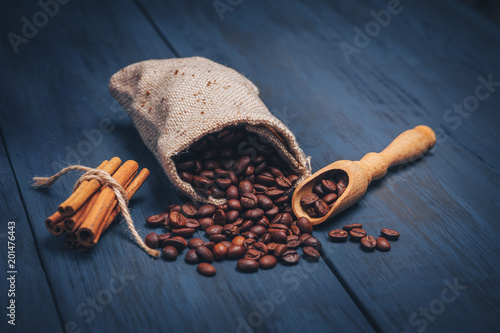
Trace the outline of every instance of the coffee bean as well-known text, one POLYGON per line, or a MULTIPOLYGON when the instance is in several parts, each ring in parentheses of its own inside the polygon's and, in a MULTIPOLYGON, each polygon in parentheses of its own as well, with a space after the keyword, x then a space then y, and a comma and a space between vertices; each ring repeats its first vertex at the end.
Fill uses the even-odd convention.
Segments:
POLYGON ((276 199, 282 196, 285 192, 282 190, 275 188, 268 188, 265 193, 265 195, 271 199, 276 199))
POLYGON ((390 243, 389 242, 386 238, 382 237, 378 237, 376 240, 376 248, 380 251, 387 252, 385 251, 390 251, 391 247, 390 243))
POLYGON ((163 248, 162 252, 162 256, 164 260, 171 261, 175 261, 178 255, 178 252, 176 248, 172 246, 167 246, 163 248))
POLYGON ((172 211, 169 215, 169 225, 173 228, 181 228, 185 227, 186 222, 186 218, 180 213, 176 211, 172 211))
POLYGON ((247 238, 243 243, 243 248, 244 246, 245 250, 247 250, 253 247, 253 245, 258 241, 254 238, 247 238))
POLYGON ((240 201, 241 200, 235 199, 229 199, 227 202, 228 208, 231 210, 241 211, 242 209, 242 205, 240 201))
POLYGON ((284 175, 282 171, 279 169, 275 167, 270 167, 269 169, 271 174, 272 174, 273 177, 277 178, 284 175))
POLYGON ((237 269, 242 272, 249 273, 258 271, 259 266, 259 262, 255 261, 257 260, 247 259, 239 259, 237 263, 237 269))
POLYGON ((324 200, 326 204, 329 205, 333 203, 337 200, 337 194, 335 193, 329 193, 323 197, 323 202, 324 200))
POLYGON ((309 219, 308 219, 305 217, 299 217, 296 224, 299 229, 300 229, 301 233, 303 233, 312 234, 313 230, 313 226, 309 219))
POLYGON ((242 180, 238 185, 238 193, 240 197, 244 195, 246 193, 253 193, 253 186, 251 182, 247 180, 242 180))
POLYGON ((250 230, 255 224, 254 222, 250 220, 247 220, 243 222, 241 226, 241 232, 245 232, 250 230))
POLYGON ((313 192, 320 197, 324 197, 326 194, 323 189, 321 185, 321 183, 316 184, 313 188, 313 192))
POLYGON ((314 248, 319 251, 320 250, 321 250, 322 245, 320 241, 316 238, 312 236, 307 238, 302 242, 302 243, 304 247, 309 246, 314 248))
POLYGON ((196 264, 200 261, 196 253, 195 249, 191 249, 186 253, 185 260, 188 264, 196 264))
POLYGON ((233 171, 237 175, 239 175, 245 171, 250 163, 250 161, 251 161, 249 156, 242 156, 237 160, 233 171))
POLYGON ((196 207, 192 204, 191 203, 187 203, 183 205, 182 206, 182 214, 187 217, 193 217, 196 215, 197 211, 196 207))
POLYGON ((294 174, 292 174, 287 177, 290 181, 292 184, 296 182, 299 178, 300 177, 294 174))
POLYGON ((198 220, 200 224, 200 230, 205 230, 209 227, 215 224, 214 220, 213 219, 209 217, 205 217, 198 220))
POLYGON ((321 199, 319 199, 314 203, 314 207, 317 212, 319 215, 320 216, 324 216, 328 213, 330 209, 326 203, 321 199))
POLYGON ((268 197, 264 195, 260 194, 256 195, 258 202, 258 207, 266 211, 272 208, 273 208, 273 204, 272 200, 268 197))
POLYGON ((339 229, 333 229, 335 230, 331 230, 328 234, 330 240, 334 242, 345 242, 347 239, 349 235, 347 231, 339 229))
POLYGON ((216 234, 221 234, 223 230, 223 227, 220 225, 213 225, 209 227, 205 230, 205 234, 208 238, 209 237, 216 234))
POLYGON ((165 242, 166 240, 171 238, 172 237, 170 233, 166 233, 158 235, 158 247, 162 247, 166 246, 165 242))
POLYGON ((183 161, 180 161, 176 162, 176 166, 177 170, 182 171, 190 170, 194 168, 195 165, 193 160, 187 160, 183 161))
POLYGON ((307 246, 303 248, 304 256, 304 257, 307 261, 311 261, 314 262, 319 260, 320 256, 321 256, 319 251, 314 248, 314 247, 307 246))
POLYGON ((205 246, 200 246, 195 249, 197 255, 201 261, 211 263, 214 261, 214 256, 211 250, 209 249, 205 246))
POLYGON ((276 266, 277 262, 277 258, 272 255, 265 255, 259 259, 259 267, 262 269, 270 269, 276 266))
POLYGON ((208 263, 200 263, 197 268, 198 272, 203 275, 208 277, 213 276, 216 274, 216 270, 213 266, 208 263))
POLYGON ((300 200, 301 205, 306 206, 304 207, 312 206, 319 198, 317 194, 313 193, 309 193, 307 194, 302 196, 300 200))
POLYGON ((217 209, 214 215, 214 221, 216 225, 222 225, 222 226, 226 224, 226 215, 225 211, 221 209, 217 209))
POLYGON ((287 235, 285 231, 284 230, 274 229, 269 229, 269 233, 271 236, 272 241, 278 243, 286 243, 287 239, 287 235))
POLYGON ((279 213, 279 208, 277 206, 273 206, 272 208, 266 211, 265 212, 265 216, 269 219, 274 219, 279 213))
POLYGON ((300 241, 302 246, 303 246, 304 241, 308 238, 313 236, 307 233, 303 233, 299 238, 300 241))
POLYGON ((325 193, 335 193, 337 190, 335 183, 334 183, 330 180, 325 179, 321 181, 322 188, 325 193))
POLYGON ((240 213, 238 211, 234 210, 231 210, 226 213, 226 222, 228 223, 232 223, 236 222, 236 221, 239 217, 240 213))
POLYGON ((188 246, 190 249, 194 249, 199 246, 203 245, 205 242, 201 239, 197 238, 193 238, 188 241, 188 246))
POLYGON ((291 233, 296 236, 300 237, 301 233, 300 229, 295 225, 292 225, 290 228, 291 233))
POLYGON ((225 204, 221 204, 217 206, 216 207, 217 210, 221 210, 225 212, 227 212, 229 209, 228 205, 226 204, 228 203, 223 203, 225 204))
POLYGON ((158 247, 159 239, 157 234, 153 232, 153 233, 148 234, 145 238, 145 244, 150 248, 154 249, 158 247))
POLYGON ((269 227, 270 223, 269 219, 265 216, 264 216, 257 220, 258 221, 254 224, 262 226, 267 229, 269 227))
POLYGON ((289 248, 294 249, 298 248, 299 247, 301 243, 298 236, 292 235, 291 235, 287 237, 287 244, 289 248))
POLYGON ((253 194, 249 192, 245 193, 240 197, 241 206, 246 209, 252 209, 256 208, 258 202, 258 198, 253 194))
POLYGON ((382 236, 383 236, 387 239, 392 240, 396 240, 399 238, 400 234, 400 233, 394 230, 386 228, 383 228, 381 231, 382 236))
POLYGON ((238 236, 234 238, 233 237, 232 244, 236 245, 240 245, 242 246, 245 240, 246 239, 242 236, 238 236))
POLYGON ((261 238, 261 242, 265 244, 267 244, 271 242, 272 241, 271 236, 269 233, 265 233, 261 238))
POLYGON ((352 224, 343 226, 343 230, 347 231, 348 232, 355 228, 361 229, 363 228, 362 224, 354 223, 356 224, 352 224))
POLYGON ((227 259, 232 260, 239 259, 243 257, 246 251, 246 250, 243 246, 239 245, 233 245, 227 249, 227 253, 226 255, 227 259))
POLYGON ((171 238, 169 238, 164 240, 162 246, 171 246, 175 247, 178 251, 182 251, 183 250, 187 247, 187 241, 183 238, 179 236, 175 236, 171 238))
POLYGON ((268 230, 264 227, 260 225, 256 225, 251 228, 250 227, 250 232, 251 232, 257 235, 259 238, 263 236, 267 231, 268 230))
POLYGON ((284 244, 277 244, 275 249, 274 250, 274 256, 277 256, 275 257, 280 258, 283 254, 289 250, 289 249, 288 245, 284 244))
POLYGON ((207 241, 209 242, 205 242, 204 246, 206 247, 210 250, 212 250, 214 248, 215 244, 215 242, 211 241, 207 241))
POLYGON ((368 250, 370 251, 374 249, 377 244, 377 242, 375 238, 373 236, 369 235, 370 236, 366 236, 361 239, 361 246, 364 250, 368 250))
POLYGON ((191 228, 198 229, 200 226, 200 224, 198 220, 190 218, 191 219, 186 219, 186 222, 185 227, 187 228, 191 228))
MULTIPOLYGON (((161 214, 157 214, 146 218, 146 223, 148 227, 150 227, 154 228, 162 226, 163 223, 165 219, 165 215, 163 213, 161 214)), ((168 215, 167 216, 168 218, 168 215)))
POLYGON ((256 195, 259 194, 265 194, 266 189, 267 191, 267 186, 261 185, 263 184, 254 183, 253 188, 254 186, 254 191, 256 195))
POLYGON ((232 131, 226 130, 219 132, 218 135, 216 137, 218 143, 223 144, 228 144, 234 139, 235 135, 232 131))
POLYGON ((298 263, 300 259, 300 255, 294 250, 289 250, 287 251, 281 255, 281 261, 285 264, 290 265, 294 265, 298 263))
POLYGON ((226 224, 223 229, 222 233, 228 237, 234 237, 240 234, 240 227, 237 226, 233 224, 226 224))
POLYGON ((248 249, 246 253, 245 254, 244 258, 246 259, 259 260, 263 255, 263 253, 257 250, 253 249, 248 249))
POLYGON ((215 245, 212 251, 214 256, 214 259, 217 260, 223 260, 225 257, 227 253, 227 247, 223 244, 221 243, 219 243, 215 245))
POLYGON ((256 182, 265 186, 273 186, 275 183, 275 178, 269 173, 266 172, 262 173, 257 176, 256 177, 256 182))
POLYGON ((196 231, 197 230, 193 228, 189 228, 185 227, 187 228, 181 228, 172 230, 172 234, 175 236, 180 236, 184 238, 190 238, 196 231))
POLYGON ((209 237, 209 240, 210 242, 219 243, 219 242, 227 240, 227 236, 223 234, 217 234, 209 237))
POLYGON ((263 210, 259 208, 254 208, 256 209, 251 209, 246 211, 243 216, 244 219, 255 220, 257 220, 264 216, 265 213, 264 210, 263 210))
POLYGON ((289 189, 292 185, 291 181, 287 178, 284 176, 280 176, 276 178, 276 183, 279 188, 284 189, 289 189))
POLYGON ((194 176, 193 179, 194 184, 198 187, 202 189, 207 189, 213 185, 215 181, 205 176, 194 176))
POLYGON ((238 189, 236 186, 232 185, 226 189, 226 198, 229 199, 237 199, 239 198, 238 189))
POLYGON ((268 253, 267 246, 262 242, 257 242, 253 244, 252 249, 256 250, 260 252, 264 255, 266 255, 268 253))
POLYGON ((355 228, 351 230, 350 229, 349 234, 350 238, 355 241, 359 241, 368 234, 366 232, 365 230, 359 228, 355 228))

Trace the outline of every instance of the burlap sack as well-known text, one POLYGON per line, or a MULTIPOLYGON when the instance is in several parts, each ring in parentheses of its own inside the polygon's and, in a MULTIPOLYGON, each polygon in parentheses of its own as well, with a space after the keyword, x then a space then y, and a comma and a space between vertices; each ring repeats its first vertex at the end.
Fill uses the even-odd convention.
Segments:
POLYGON ((281 156, 300 177, 296 184, 310 175, 310 166, 295 137, 285 125, 270 113, 259 97, 257 87, 241 74, 234 70, 201 57, 176 59, 152 60, 136 63, 122 69, 112 76, 109 86, 110 93, 126 111, 132 119, 146 145, 156 156, 172 183, 180 190, 196 201, 220 204, 226 200, 200 196, 190 184, 184 181, 179 177, 172 157, 187 148, 207 134, 219 131, 230 125, 244 124, 247 130, 257 134, 271 143, 281 156))

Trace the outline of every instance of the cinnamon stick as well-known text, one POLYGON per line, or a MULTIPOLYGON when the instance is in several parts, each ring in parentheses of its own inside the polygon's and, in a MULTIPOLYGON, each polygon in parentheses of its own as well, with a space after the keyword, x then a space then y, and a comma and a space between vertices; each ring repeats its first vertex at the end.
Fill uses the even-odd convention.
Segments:
POLYGON ((59 235, 63 233, 64 231, 62 224, 64 218, 57 210, 56 212, 46 219, 45 222, 46 229, 50 232, 55 235, 59 235))
POLYGON ((75 247, 76 243, 76 236, 73 234, 67 234, 66 239, 64 243, 64 246, 69 249, 73 249, 75 247))
MULTIPOLYGON (((93 179, 88 181, 83 181, 80 185, 71 195, 71 196, 58 207, 58 211, 64 216, 69 216, 74 214, 78 209, 82 207, 85 203, 94 193, 98 191, 102 184, 97 180, 93 179)), ((109 162, 104 161, 101 165, 97 167, 97 168, 107 172, 111 175, 118 169, 121 163, 121 159, 117 157, 113 157, 109 162)))
MULTIPOLYGON (((114 207, 114 202, 116 199, 114 192, 111 188, 106 186, 102 188, 101 192, 98 196, 95 203, 91 208, 87 216, 78 230, 77 235, 78 242, 84 245, 92 244, 95 238, 102 229, 105 222, 106 217, 110 215, 114 207)), ((122 165, 112 176, 119 185, 124 186, 129 179, 138 169, 138 165, 136 161, 129 160, 122 165)))

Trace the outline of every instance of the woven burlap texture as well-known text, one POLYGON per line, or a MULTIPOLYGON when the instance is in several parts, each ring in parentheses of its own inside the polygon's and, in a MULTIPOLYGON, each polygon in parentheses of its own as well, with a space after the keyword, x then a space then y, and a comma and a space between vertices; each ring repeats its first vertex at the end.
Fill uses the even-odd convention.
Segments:
POLYGON ((300 148, 294 135, 280 120, 273 116, 258 96, 259 92, 256 86, 244 76, 234 70, 202 57, 168 59, 144 61, 127 66, 113 75, 109 84, 109 92, 128 113, 145 143, 158 159, 170 180, 176 187, 195 201, 219 204, 226 200, 199 195, 190 184, 180 178, 175 167, 172 157, 189 147, 193 143, 210 133, 217 132, 229 126, 244 124, 247 130, 255 133, 272 144, 284 160, 300 177, 296 184, 310 175, 310 164, 300 148))

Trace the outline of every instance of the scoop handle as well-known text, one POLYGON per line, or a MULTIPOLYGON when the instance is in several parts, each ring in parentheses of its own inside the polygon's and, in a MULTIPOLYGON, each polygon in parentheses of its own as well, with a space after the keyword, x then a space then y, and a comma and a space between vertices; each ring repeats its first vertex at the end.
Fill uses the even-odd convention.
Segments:
POLYGON ((380 153, 367 153, 360 161, 370 177, 369 181, 382 178, 386 173, 388 168, 400 164, 414 160, 420 157, 435 146, 436 140, 436 136, 434 132, 430 127, 423 125, 419 125, 412 129, 406 131, 402 133, 397 137, 380 153))

